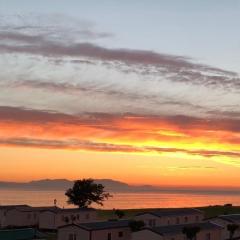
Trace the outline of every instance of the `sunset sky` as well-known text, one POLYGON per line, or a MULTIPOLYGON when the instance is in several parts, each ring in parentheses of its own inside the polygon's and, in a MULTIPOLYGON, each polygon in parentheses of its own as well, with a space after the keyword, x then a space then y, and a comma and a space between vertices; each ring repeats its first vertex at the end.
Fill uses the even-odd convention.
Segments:
POLYGON ((199 1, 187 0, 130 0, 87 0, 43 0, 39 1, 27 0, 0 0, 0 181, 25 181, 49 178, 59 178, 76 179, 84 177, 101 178, 111 178, 133 184, 213 186, 238 186, 240 177, 240 0, 203 0, 199 1))

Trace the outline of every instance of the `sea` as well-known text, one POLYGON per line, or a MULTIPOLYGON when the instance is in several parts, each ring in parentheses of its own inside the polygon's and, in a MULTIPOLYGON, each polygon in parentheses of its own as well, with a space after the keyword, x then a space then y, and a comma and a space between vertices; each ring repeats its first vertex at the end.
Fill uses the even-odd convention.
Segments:
MULTIPOLYGON (((198 193, 199 192, 193 192, 185 191, 187 192, 171 191, 169 192, 166 191, 162 192, 116 192, 110 193, 114 196, 105 201, 102 207, 92 205, 95 207, 105 209, 127 209, 150 208, 162 208, 185 207, 196 207, 203 206, 231 204, 236 205, 240 205, 240 192, 236 191, 232 192, 216 192, 212 193, 207 191, 198 193)), ((52 206, 55 198, 57 201, 57 206, 67 208, 74 206, 67 204, 67 199, 63 191, 48 191, 18 190, 0 190, 0 205, 19 204, 28 204, 34 206, 52 206)))

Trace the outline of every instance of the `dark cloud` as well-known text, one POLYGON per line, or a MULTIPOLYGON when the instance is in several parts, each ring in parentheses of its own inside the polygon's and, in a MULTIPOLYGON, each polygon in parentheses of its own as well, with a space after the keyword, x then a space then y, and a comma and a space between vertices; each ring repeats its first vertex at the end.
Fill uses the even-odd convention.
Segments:
MULTIPOLYGON (((236 119, 240 118, 240 111, 223 111, 211 110, 213 111, 208 111, 209 114, 214 115, 217 117, 219 117, 224 118, 222 117, 229 118, 236 118, 236 119)), ((239 107, 240 109, 240 106, 239 107)))
POLYGON ((195 63, 186 57, 163 54, 151 51, 147 51, 128 49, 112 49, 103 47, 90 43, 77 43, 67 40, 62 42, 57 39, 51 39, 44 35, 29 35, 21 33, 16 33, 0 31, 0 52, 5 53, 17 53, 38 55, 50 58, 57 58, 57 59, 66 57, 77 58, 82 58, 73 60, 77 63, 81 64, 81 61, 88 61, 88 59, 99 60, 105 62, 113 62, 116 64, 111 66, 116 68, 120 71, 131 72, 136 72, 142 74, 158 74, 155 76, 163 76, 167 79, 180 82, 197 84, 202 85, 206 85, 213 88, 217 86, 224 89, 228 88, 238 92, 240 85, 240 81, 238 75, 233 72, 197 63, 195 63), (8 38, 16 43, 7 43, 8 38), (123 63, 128 69, 122 66, 123 63))
POLYGON ((43 89, 52 91, 56 91, 68 93, 77 93, 82 91, 85 92, 89 92, 92 90, 91 87, 85 86, 81 86, 84 84, 73 84, 64 82, 62 83, 42 81, 26 80, 28 81, 16 81, 9 84, 12 87, 23 87, 32 88, 43 89))
POLYGON ((0 145, 14 146, 27 147, 48 148, 53 149, 68 149, 83 150, 87 150, 103 152, 126 152, 131 153, 156 152, 160 154, 165 153, 184 153, 192 155, 197 155, 205 157, 228 156, 226 157, 240 158, 240 152, 226 151, 197 150, 190 150, 178 148, 171 148, 149 147, 134 147, 130 145, 121 145, 98 142, 83 141, 76 139, 63 140, 49 139, 25 138, 0 138, 0 145))
POLYGON ((40 110, 35 110, 31 109, 14 107, 4 106, 0 106, 0 120, 1 122, 6 121, 12 122, 33 123, 38 124, 52 122, 50 123, 57 122, 74 123, 78 122, 78 118, 74 116, 69 115, 55 112, 40 110))
MULTIPOLYGON (((213 68, 205 65, 197 64, 190 62, 188 58, 180 56, 169 55, 157 53, 152 51, 135 50, 127 49, 110 49, 98 46, 93 44, 87 43, 81 43, 71 44, 56 42, 49 41, 39 38, 38 45, 10 45, 2 43, 0 46, 1 51, 33 54, 37 54, 45 56, 69 56, 74 57, 78 56, 94 58, 96 59, 110 61, 120 61, 128 64, 129 63, 149 65, 153 65, 171 68, 173 70, 178 70, 182 69, 182 73, 185 74, 183 70, 186 69, 208 71, 212 71, 216 73, 223 74, 229 74, 236 77, 235 73, 216 68, 213 68)), ((24 39, 24 35, 21 33, 19 37, 15 36, 15 40, 19 40, 21 41, 24 39)), ((26 36, 26 43, 30 42, 29 41, 28 36, 26 36)), ((0 36, 3 35, 2 37, 6 37, 4 33, 0 33, 0 36)), ((185 73, 190 74, 189 71, 185 73)))
POLYGON ((52 125, 65 124, 80 126, 90 126, 95 128, 108 130, 113 129, 116 131, 118 130, 113 126, 111 124, 114 119, 119 119, 119 115, 100 113, 96 113, 90 114, 92 113, 81 114, 80 116, 76 115, 71 115, 52 111, 38 110, 24 108, 4 106, 0 106, 0 123, 2 122, 17 123, 23 126, 27 124, 41 125, 52 124, 52 125))
POLYGON ((5 139, 0 139, 0 145, 20 146, 25 147, 35 147, 44 148, 63 149, 67 149, 86 150, 110 152, 139 152, 142 150, 126 145, 117 145, 105 143, 101 143, 86 141, 77 140, 73 139, 67 140, 54 140, 56 139, 50 140, 46 139, 24 138, 3 138, 5 139))
POLYGON ((157 115, 148 116, 146 115, 137 115, 128 113, 122 114, 94 113, 86 113, 79 115, 73 115, 51 111, 29 109, 25 108, 18 107, 0 106, 0 122, 8 121, 17 122, 38 124, 45 123, 66 123, 79 125, 82 124, 92 125, 107 126, 111 127, 113 122, 117 120, 128 120, 130 119, 137 122, 155 126, 157 126, 162 123, 166 123, 169 125, 177 127, 177 129, 181 130, 185 132, 190 132, 193 130, 218 131, 227 131, 231 132, 236 133, 240 132, 240 119, 232 119, 224 118, 220 119, 210 118, 200 118, 188 116, 180 115, 163 116, 157 115))
POLYGON ((205 157, 214 157, 219 156, 236 157, 240 157, 240 152, 238 151, 222 151, 204 150, 201 149, 197 150, 190 150, 178 148, 160 148, 156 147, 152 148, 153 147, 149 148, 145 148, 150 151, 155 151, 159 153, 170 152, 175 152, 186 153, 192 155, 199 155, 205 157))
POLYGON ((0 32, 0 41, 4 41, 2 40, 9 41, 15 41, 20 42, 33 44, 34 43, 38 43, 45 40, 43 36, 36 35, 36 36, 24 34, 13 32, 3 31, 5 32, 0 32))
POLYGON ((230 115, 229 118, 218 118, 220 117, 214 118, 200 118, 188 116, 180 115, 176 115, 174 116, 169 116, 165 117, 166 121, 173 124, 178 126, 183 129, 188 129, 189 127, 189 130, 194 129, 198 129, 213 130, 217 131, 218 130, 223 130, 235 132, 239 132, 240 130, 240 119, 232 119, 230 115))

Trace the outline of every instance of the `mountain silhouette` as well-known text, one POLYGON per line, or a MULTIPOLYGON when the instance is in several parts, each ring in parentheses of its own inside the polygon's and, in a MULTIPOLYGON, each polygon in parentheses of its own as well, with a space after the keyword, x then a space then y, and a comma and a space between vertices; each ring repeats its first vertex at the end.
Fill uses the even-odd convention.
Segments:
MULTIPOLYGON (((7 182, 1 181, 0 184, 0 189, 17 189, 42 190, 62 190, 64 191, 69 188, 73 185, 73 181, 72 181, 65 179, 41 179, 43 180, 38 180, 26 182, 7 182)), ((103 184, 105 187, 106 191, 116 192, 123 191, 148 191, 156 189, 156 187, 143 185, 144 186, 133 186, 123 182, 110 179, 95 179, 95 182, 103 184)))
MULTIPOLYGON (((170 193, 168 192, 179 193, 197 193, 218 194, 235 194, 239 195, 240 190, 239 188, 221 187, 209 187, 177 186, 163 186, 141 185, 132 185, 119 181, 111 179, 94 179, 95 183, 100 183, 104 185, 106 191, 114 193, 115 192, 165 192, 170 193)), ((48 191, 46 190, 55 191, 65 191, 69 188, 73 186, 74 181, 69 180, 65 179, 43 179, 39 180, 25 182, 10 182, 0 181, 0 190, 37 190, 48 191)))

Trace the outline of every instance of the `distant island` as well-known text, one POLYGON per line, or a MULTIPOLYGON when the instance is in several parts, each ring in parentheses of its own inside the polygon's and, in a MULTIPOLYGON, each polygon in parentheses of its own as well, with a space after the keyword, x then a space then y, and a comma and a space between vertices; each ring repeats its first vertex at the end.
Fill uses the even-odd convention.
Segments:
MULTIPOLYGON (((62 190, 64 191, 73 185, 73 181, 65 179, 43 179, 41 180, 32 181, 26 182, 8 182, 0 181, 0 189, 24 189, 35 190, 33 189, 40 190, 62 190)), ((104 184, 106 191, 116 192, 120 192, 143 191, 158 191, 159 189, 160 188, 148 185, 133 186, 126 183, 110 179, 96 179, 94 180, 98 183, 104 184)))
MULTIPOLYGON (((95 179, 94 178, 95 182, 103 184, 105 186, 105 190, 109 192, 166 192, 170 192, 177 193, 175 192, 184 193, 197 193, 218 194, 222 194, 226 193, 231 194, 240 194, 240 188, 227 188, 221 187, 223 188, 209 187, 184 187, 164 186, 140 185, 132 185, 119 181, 111 179, 95 179)), ((15 190, 40 190, 44 191, 48 190, 57 191, 64 191, 69 188, 73 185, 73 181, 65 179, 44 179, 40 180, 25 182, 12 182, 0 181, 0 189, 15 190)))

